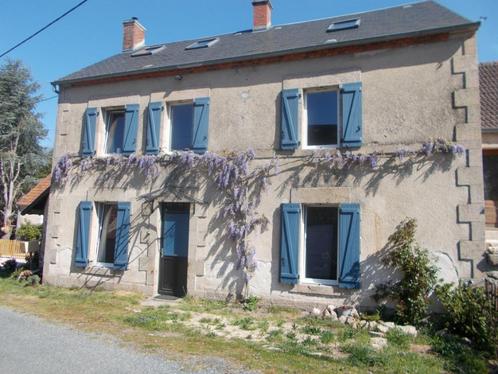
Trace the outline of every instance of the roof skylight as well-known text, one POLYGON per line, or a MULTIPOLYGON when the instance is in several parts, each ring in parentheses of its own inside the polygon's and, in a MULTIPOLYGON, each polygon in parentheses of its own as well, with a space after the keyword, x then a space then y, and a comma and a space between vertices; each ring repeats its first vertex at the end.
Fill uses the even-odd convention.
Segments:
POLYGON ((186 50, 195 49, 206 48, 210 47, 219 41, 219 38, 208 38, 210 39, 205 39, 197 41, 191 44, 185 48, 186 50))
POLYGON ((336 31, 348 29, 358 28, 360 25, 360 18, 355 18, 357 19, 352 19, 341 21, 335 22, 330 25, 327 30, 327 32, 331 32, 336 31))
POLYGON ((143 48, 131 54, 132 57, 145 56, 154 54, 166 48, 166 46, 162 45, 153 45, 155 46, 151 46, 143 48))

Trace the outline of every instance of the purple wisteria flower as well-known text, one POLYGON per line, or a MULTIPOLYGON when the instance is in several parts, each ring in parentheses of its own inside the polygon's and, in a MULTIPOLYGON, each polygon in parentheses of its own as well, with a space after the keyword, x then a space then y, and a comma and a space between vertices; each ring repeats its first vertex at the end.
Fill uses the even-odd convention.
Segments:
POLYGON ((402 160, 407 156, 408 152, 406 149, 400 149, 396 151, 396 155, 399 160, 402 160))
POLYGON ((427 156, 433 155, 432 154, 434 150, 434 143, 432 142, 425 142, 427 143, 423 143, 422 148, 422 152, 427 156))
POLYGON ((378 157, 375 153, 368 156, 368 160, 372 169, 377 167, 378 165, 378 157))
POLYGON ((56 184, 60 184, 63 182, 72 166, 72 161, 69 155, 65 154, 59 159, 54 168, 53 173, 53 178, 56 184))

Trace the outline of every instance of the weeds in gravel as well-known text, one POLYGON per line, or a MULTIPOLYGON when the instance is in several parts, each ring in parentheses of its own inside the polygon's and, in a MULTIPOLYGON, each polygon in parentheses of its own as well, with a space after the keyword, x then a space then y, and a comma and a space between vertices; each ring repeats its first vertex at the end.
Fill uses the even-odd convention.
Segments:
POLYGON ((399 329, 395 328, 388 331, 386 335, 389 344, 405 350, 409 349, 412 338, 408 335, 404 333, 399 329))
POLYGON ((322 330, 318 327, 310 325, 305 325, 301 330, 304 334, 313 335, 320 335, 322 332, 322 330))
POLYGON ((377 352, 369 346, 364 344, 360 345, 355 343, 352 343, 347 345, 342 348, 343 352, 350 353, 348 360, 352 365, 357 366, 364 366, 368 367, 379 366, 385 364, 385 357, 381 354, 377 352))
POLYGON ((180 323, 189 319, 190 317, 190 313, 171 311, 169 307, 165 306, 154 308, 149 307, 138 313, 124 318, 124 322, 135 327, 140 327, 149 330, 172 330, 168 325, 172 326, 174 322, 174 328, 177 328, 180 323))
POLYGON ((320 341, 324 344, 328 344, 334 341, 335 339, 335 335, 330 331, 322 331, 320 335, 320 341))
POLYGON ((256 330, 257 327, 253 318, 249 317, 244 317, 234 321, 232 324, 235 326, 237 326, 243 330, 252 331, 252 330, 256 330))

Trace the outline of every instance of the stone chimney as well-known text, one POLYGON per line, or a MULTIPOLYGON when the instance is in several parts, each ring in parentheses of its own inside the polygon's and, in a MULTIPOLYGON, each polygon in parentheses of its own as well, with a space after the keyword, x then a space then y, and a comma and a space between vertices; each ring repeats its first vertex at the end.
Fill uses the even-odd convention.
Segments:
POLYGON ((270 0, 252 0, 253 10, 253 30, 262 30, 267 29, 271 27, 271 19, 272 5, 270 0))
POLYGON ((132 51, 137 49, 145 45, 145 32, 146 30, 143 25, 141 25, 136 17, 132 17, 132 18, 123 22, 123 51, 132 51))

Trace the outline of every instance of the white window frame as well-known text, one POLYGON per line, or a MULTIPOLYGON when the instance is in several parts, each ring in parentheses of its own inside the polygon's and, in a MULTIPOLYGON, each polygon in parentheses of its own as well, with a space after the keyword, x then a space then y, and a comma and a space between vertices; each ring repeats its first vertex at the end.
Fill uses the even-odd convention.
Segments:
POLYGON ((306 278, 306 238, 307 216, 307 209, 311 207, 325 207, 336 208, 338 217, 337 221, 339 226, 339 206, 332 204, 302 204, 301 209, 300 237, 299 260, 299 274, 303 274, 302 275, 299 280, 299 283, 306 284, 313 284, 330 286, 334 286, 339 284, 339 265, 340 267, 339 258, 339 230, 337 227, 337 233, 336 237, 337 243, 337 267, 336 271, 337 279, 333 280, 329 279, 306 278))
POLYGON ((192 105, 192 112, 194 109, 194 99, 186 99, 182 100, 166 102, 167 114, 167 118, 165 122, 166 124, 166 131, 164 131, 165 135, 163 142, 165 145, 165 153, 170 154, 179 150, 173 150, 172 147, 173 130, 172 121, 172 107, 174 106, 190 104, 192 105))
POLYGON ((209 38, 206 38, 198 40, 192 43, 185 48, 185 50, 189 50, 198 49, 208 48, 219 42, 219 38, 217 37, 213 37, 209 38))
POLYGON ((95 202, 95 206, 97 215, 97 234, 95 252, 95 264, 96 266, 105 268, 114 267, 114 263, 99 262, 99 257, 100 243, 102 231, 104 207, 106 205, 115 205, 117 209, 117 202, 103 201, 95 202))
MULTIPOLYGON (((107 143, 109 139, 109 128, 110 114, 114 112, 123 112, 126 122, 126 110, 125 106, 114 106, 116 107, 112 107, 104 108, 102 109, 104 122, 104 135, 103 150, 103 154, 104 156, 123 155, 123 152, 119 153, 108 153, 107 150, 107 143)), ((124 143, 124 139, 123 137, 123 141, 124 143)))
POLYGON ((302 149, 318 150, 323 149, 333 149, 340 148, 340 140, 342 116, 341 110, 340 91, 340 86, 328 86, 326 87, 312 88, 303 90, 302 110, 301 125, 302 123, 301 129, 302 149), (331 92, 333 91, 337 93, 337 144, 323 145, 308 145, 308 121, 307 98, 309 93, 326 92, 331 92))

